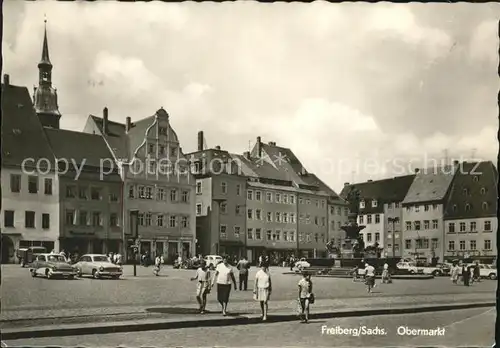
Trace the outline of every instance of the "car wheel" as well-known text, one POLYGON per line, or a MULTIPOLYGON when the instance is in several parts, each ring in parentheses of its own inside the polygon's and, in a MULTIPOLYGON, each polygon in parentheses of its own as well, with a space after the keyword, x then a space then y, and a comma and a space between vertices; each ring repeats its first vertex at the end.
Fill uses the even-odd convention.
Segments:
POLYGON ((490 279, 492 280, 496 280, 497 279, 497 275, 493 273, 492 272, 489 276, 490 279))
POLYGON ((72 275, 69 275, 68 278, 69 280, 73 280, 76 278, 72 275))
POLYGON ((52 277, 51 273, 49 269, 46 269, 45 272, 46 277, 49 279, 53 278, 52 277))
POLYGON ((411 271, 409 273, 413 275, 417 273, 413 270, 409 270, 411 271))
POLYGON ((81 269, 77 269, 77 275, 79 278, 83 277, 83 274, 81 269))
POLYGON ((436 277, 439 276, 440 272, 436 270, 435 269, 432 273, 432 275, 436 277))
POLYGON ((93 269, 92 271, 92 275, 94 279, 99 279, 100 277, 96 269, 93 269))
POLYGON ((112 276, 111 278, 116 280, 121 278, 120 277, 119 275, 115 276, 112 276))
POLYGON ((37 275, 36 274, 36 270, 32 269, 34 270, 30 270, 31 275, 34 279, 37 275))

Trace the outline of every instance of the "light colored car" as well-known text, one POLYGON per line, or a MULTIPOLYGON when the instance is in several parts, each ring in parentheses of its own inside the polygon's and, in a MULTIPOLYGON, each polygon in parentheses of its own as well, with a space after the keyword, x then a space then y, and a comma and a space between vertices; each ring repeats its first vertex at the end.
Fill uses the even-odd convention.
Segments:
POLYGON ((405 269, 409 271, 409 273, 414 274, 422 274, 424 273, 424 269, 416 266, 416 263, 412 262, 400 262, 396 265, 398 269, 405 269))
POLYGON ((297 271, 301 271, 312 266, 310 264, 305 258, 301 258, 300 260, 295 263, 295 267, 297 271))
POLYGON ((123 268, 112 263, 107 255, 97 254, 87 254, 82 256, 74 266, 77 270, 79 278, 85 275, 91 275, 93 278, 98 279, 104 277, 108 277, 116 279, 120 278, 123 273, 123 268))
POLYGON ((204 260, 208 268, 209 267, 211 266, 216 267, 221 261, 222 263, 223 259, 221 256, 217 255, 208 255, 204 257, 204 260))
MULTIPOLYGON (((494 266, 485 264, 479 264, 480 276, 482 278, 488 278, 494 280, 498 279, 497 278, 497 270, 494 266)), ((467 264, 468 267, 475 266, 475 264, 467 264)), ((460 274, 462 273, 460 268, 460 274)))
POLYGON ((32 277, 42 276, 46 277, 50 279, 58 277, 72 279, 77 275, 76 269, 70 265, 68 263, 64 256, 56 254, 43 253, 37 255, 31 265, 30 270, 32 277))

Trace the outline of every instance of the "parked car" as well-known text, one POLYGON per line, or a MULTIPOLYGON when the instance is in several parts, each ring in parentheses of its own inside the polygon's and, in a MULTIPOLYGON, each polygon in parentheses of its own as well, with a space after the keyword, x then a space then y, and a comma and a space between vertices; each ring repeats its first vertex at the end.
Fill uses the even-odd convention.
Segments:
POLYGON ((81 277, 85 275, 91 275, 93 278, 98 279, 104 277, 109 277, 114 279, 118 279, 123 273, 123 268, 112 263, 107 255, 97 254, 87 254, 82 256, 74 266, 77 270, 78 276, 81 277))
POLYGON ((412 262, 400 262, 396 265, 398 269, 401 269, 408 270, 410 274, 424 274, 424 269, 416 266, 416 263, 412 262))
POLYGON ((221 261, 222 263, 223 259, 221 256, 217 255, 208 255, 204 257, 204 260, 208 268, 209 267, 211 266, 216 267, 221 261))
POLYGON ((42 253, 44 254, 38 254, 35 259, 31 265, 30 270, 32 277, 43 276, 47 277, 49 279, 60 277, 72 279, 77 275, 76 269, 67 263, 66 259, 62 255, 54 254, 42 253))
POLYGON ((16 255, 20 263, 21 267, 23 267, 23 268, 27 265, 31 264, 36 258, 37 254, 47 253, 47 251, 45 247, 30 247, 26 248, 21 248, 17 250, 17 255, 16 255))
POLYGON ((311 267, 311 265, 305 258, 301 258, 300 260, 295 263, 295 267, 296 271, 300 271, 299 272, 307 268, 311 267))
MULTIPOLYGON (((497 270, 494 266, 485 264, 479 264, 480 276, 482 278, 488 278, 492 280, 496 280, 497 278, 497 270)), ((467 264, 467 267, 475 266, 475 264, 467 264)), ((459 274, 461 275, 461 268, 459 274)))

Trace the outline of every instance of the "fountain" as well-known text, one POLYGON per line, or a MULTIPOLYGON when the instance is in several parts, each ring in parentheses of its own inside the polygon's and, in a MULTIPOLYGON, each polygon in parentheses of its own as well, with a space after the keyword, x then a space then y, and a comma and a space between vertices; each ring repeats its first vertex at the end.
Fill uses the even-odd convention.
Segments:
POLYGON ((357 218, 359 212, 360 194, 359 190, 351 186, 350 190, 346 198, 349 203, 349 208, 348 223, 340 228, 347 233, 344 241, 341 246, 340 254, 342 259, 346 259, 363 258, 364 250, 364 243, 362 235, 359 233, 367 226, 358 225, 357 218))

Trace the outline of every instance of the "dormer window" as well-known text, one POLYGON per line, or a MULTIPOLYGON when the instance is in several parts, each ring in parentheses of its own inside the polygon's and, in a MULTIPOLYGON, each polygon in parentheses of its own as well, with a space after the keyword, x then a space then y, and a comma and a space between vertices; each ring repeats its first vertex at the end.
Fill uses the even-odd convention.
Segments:
POLYGON ((378 205, 378 204, 377 200, 373 200, 372 203, 372 207, 377 207, 378 205))
POLYGON ((470 194, 469 193, 468 189, 466 188, 463 189, 463 194, 466 195, 470 194))
POLYGON ((167 130, 166 127, 159 127, 159 134, 161 135, 165 135, 167 134, 167 130))
POLYGON ((360 202, 360 208, 365 208, 365 201, 363 200, 361 201, 360 202))
POLYGON ((150 154, 154 153, 154 144, 149 144, 148 149, 148 153, 150 154))
POLYGON ((489 205, 488 204, 487 202, 483 202, 482 205, 482 209, 484 210, 488 210, 489 205))
POLYGON ((470 211, 471 209, 471 205, 470 204, 466 204, 465 207, 465 211, 470 211))
POLYGON ((458 208, 456 204, 454 205, 453 206, 453 211, 456 212, 458 208))
POLYGON ((487 189, 483 187, 482 189, 481 187, 480 193, 481 191, 481 195, 485 195, 487 190, 485 190, 487 189))
POLYGON ((479 178, 478 176, 474 176, 473 179, 474 182, 478 182, 479 178))

